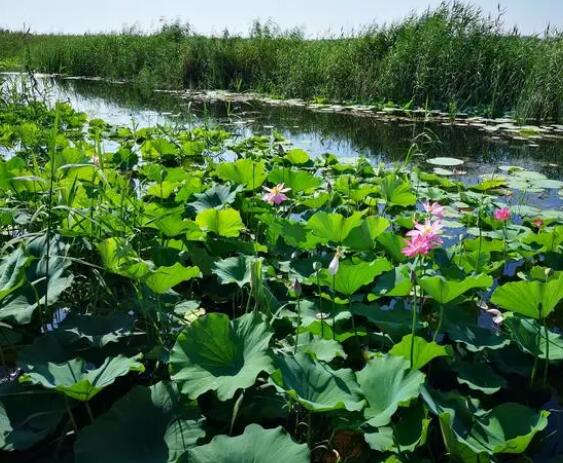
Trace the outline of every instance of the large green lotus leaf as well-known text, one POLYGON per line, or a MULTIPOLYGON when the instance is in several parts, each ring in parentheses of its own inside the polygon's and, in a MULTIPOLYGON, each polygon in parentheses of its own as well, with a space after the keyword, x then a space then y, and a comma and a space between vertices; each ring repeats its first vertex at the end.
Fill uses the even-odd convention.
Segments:
POLYGON ((319 209, 329 201, 331 197, 331 194, 327 192, 320 192, 318 191, 313 193, 313 194, 303 198, 300 198, 296 201, 300 204, 312 210, 319 209))
POLYGON ((179 382, 182 392, 193 399, 208 391, 216 391, 220 400, 227 400, 233 397, 237 389, 245 389, 253 385, 258 375, 262 372, 272 370, 272 361, 267 349, 272 333, 261 314, 253 313, 244 315, 232 321, 225 314, 213 313, 197 320, 183 329, 176 341, 170 357, 170 367, 173 380, 179 382))
POLYGON ((90 345, 97 348, 101 348, 111 343, 115 343, 124 338, 132 334, 134 318, 126 313, 115 312, 105 316, 99 315, 69 315, 59 326, 58 331, 68 335, 69 337, 81 339, 90 345))
POLYGON ((304 299, 299 301, 299 307, 295 307, 295 312, 299 311, 299 313, 292 313, 294 320, 294 324, 296 324, 297 317, 299 317, 301 327, 307 327, 312 324, 319 322, 320 320, 324 320, 325 328, 327 323, 331 324, 334 322, 338 323, 350 319, 350 311, 342 310, 342 306, 335 304, 327 300, 316 301, 304 299))
POLYGON ((318 336, 314 336, 307 332, 299 333, 297 340, 297 350, 311 355, 317 360, 325 362, 330 362, 337 357, 346 358, 347 356, 342 346, 338 341, 331 339, 324 339, 318 336))
POLYGON ((378 278, 374 287, 372 293, 368 294, 368 301, 382 297, 389 297, 406 296, 410 295, 412 287, 412 281, 409 267, 406 265, 397 265, 390 271, 383 274, 378 278))
POLYGON ((0 450, 9 451, 27 449, 48 436, 57 426, 66 412, 64 397, 54 392, 47 392, 38 388, 24 386, 16 381, 7 381, 0 384, 0 450))
POLYGON ((449 280, 441 276, 434 276, 421 279, 420 284, 426 293, 430 295, 433 299, 442 304, 446 304, 454 300, 473 288, 487 288, 493 285, 493 280, 491 276, 483 274, 474 276, 470 276, 460 281, 453 280, 449 280))
POLYGON ((502 388, 506 387, 507 384, 503 377, 499 375, 486 363, 478 362, 479 363, 459 362, 456 368, 458 373, 457 380, 460 384, 466 384, 470 389, 482 392, 489 395, 497 392, 502 388))
POLYGON ((469 449, 476 454, 519 453, 524 452, 535 435, 547 426, 548 411, 542 410, 538 413, 532 409, 518 403, 504 403, 487 412, 480 408, 477 401, 468 399, 454 393, 445 394, 435 391, 424 389, 423 396, 431 411, 439 416, 448 425, 455 440, 464 448, 469 449))
POLYGON ((298 222, 284 219, 279 217, 275 217, 271 214, 265 214, 260 217, 261 221, 267 224, 266 235, 270 243, 275 246, 280 237, 289 245, 301 249, 314 249, 319 241, 307 227, 304 222, 298 222))
POLYGON ((295 164, 303 164, 307 163, 310 159, 309 155, 304 150, 296 148, 290 150, 286 153, 285 157, 290 163, 295 164))
POLYGON ((170 266, 165 266, 155 267, 152 262, 142 260, 133 249, 129 242, 120 238, 109 238, 101 242, 97 246, 105 268, 112 272, 144 283, 153 291, 160 294, 166 293, 173 287, 185 281, 201 276, 200 269, 196 266, 185 267, 177 262, 170 266))
POLYGON ((383 180, 381 184, 381 194, 384 199, 389 205, 405 207, 416 204, 416 196, 411 191, 411 184, 402 180, 397 175, 388 175, 383 180))
POLYGON ((440 428, 445 447, 448 453, 451 457, 453 461, 461 463, 482 463, 489 462, 490 460, 489 456, 483 452, 477 453, 470 447, 461 440, 458 437, 454 430, 454 422, 455 416, 448 413, 442 413, 439 417, 440 428))
POLYGON ((385 250, 387 255, 395 261, 400 262, 404 262, 407 257, 402 253, 402 249, 406 246, 406 240, 401 236, 395 233, 391 232, 384 232, 376 238, 377 243, 385 250))
POLYGON ((374 450, 381 452, 393 452, 395 453, 412 452, 418 447, 425 444, 427 438, 428 430, 431 420, 427 417, 422 402, 405 410, 399 418, 398 422, 391 427, 381 427, 375 432, 367 432, 364 437, 369 446, 374 450))
POLYGON ((160 382, 149 388, 142 386, 135 386, 123 397, 115 402, 108 412, 100 416, 90 425, 82 429, 74 446, 77 461, 85 463, 174 463, 189 448, 195 445, 199 439, 206 435, 202 428, 203 420, 195 404, 184 401, 174 384, 160 382))
POLYGON ((179 154, 179 148, 173 143, 163 138, 157 138, 150 140, 146 140, 141 147, 141 151, 144 156, 155 158, 153 157, 171 156, 179 154))
POLYGON ((119 377, 127 375, 131 371, 144 372, 144 365, 135 358, 128 358, 120 355, 116 357, 107 358, 101 366, 95 369, 89 368, 85 361, 79 358, 60 363, 49 362, 32 365, 27 365, 26 372, 20 377, 20 381, 38 385, 58 391, 74 399, 82 401, 88 401, 106 387, 112 384, 119 377))
MULTIPOLYGON (((411 331, 412 317, 411 312, 401 309, 383 310, 376 304, 353 304, 351 309, 353 314, 364 317, 369 321, 377 326, 385 332, 394 335, 401 336, 411 331)), ((417 321, 416 330, 424 326, 421 320, 417 321)))
POLYGON ((538 233, 533 233, 531 232, 523 238, 523 242, 528 244, 532 243, 537 244, 541 246, 538 252, 556 252, 558 248, 563 242, 563 225, 559 225, 550 230, 545 230, 538 233))
POLYGON ((186 459, 181 460, 186 463, 271 463, 276 462, 309 463, 310 459, 310 453, 306 444, 296 444, 286 432, 280 427, 267 430, 256 424, 252 424, 247 427, 242 435, 235 437, 221 435, 214 437, 209 444, 193 448, 188 450, 186 459))
POLYGON ((299 352, 294 355, 288 355, 282 354, 276 358, 276 365, 278 369, 272 375, 273 382, 292 398, 309 410, 319 412, 341 409, 346 409, 350 411, 358 411, 363 408, 364 402, 353 372, 349 369, 333 369, 326 364, 315 360, 305 353, 299 352))
POLYGON ((150 269, 149 263, 140 258, 127 240, 121 238, 111 237, 97 244, 97 248, 100 254, 104 267, 111 272, 120 275, 139 280, 149 273, 150 269))
POLYGON ((501 332, 489 329, 479 326, 476 316, 468 311, 458 307, 454 310, 446 310, 444 316, 444 329, 452 340, 462 343, 470 352, 478 352, 486 349, 490 349, 494 350, 503 348, 510 343, 510 339, 501 332))
POLYGON ((176 263, 171 266, 166 267, 166 266, 157 267, 146 275, 143 281, 150 289, 156 293, 161 294, 165 293, 175 286, 181 283, 201 276, 200 269, 196 266, 185 267, 179 263, 176 263))
POLYGON ((341 262, 337 272, 334 276, 329 273, 327 269, 323 269, 320 273, 320 283, 329 287, 346 296, 351 296, 362 287, 374 281, 375 277, 393 268, 390 262, 385 258, 380 258, 370 262, 362 262, 355 264, 349 261, 341 262))
POLYGON ((322 178, 305 171, 298 169, 274 168, 268 176, 268 180, 272 183, 277 184, 284 183, 286 187, 290 187, 292 191, 297 193, 304 192, 309 192, 319 187, 322 182, 322 178))
POLYGON ((252 257, 244 255, 240 255, 235 257, 231 257, 216 261, 213 266, 212 272, 217 276, 221 284, 229 284, 233 283, 242 288, 245 285, 250 283, 251 279, 251 274, 250 264, 252 257))
POLYGON ((529 317, 537 319, 546 317, 552 312, 563 297, 563 274, 558 279, 554 279, 547 282, 533 281, 523 281, 506 283, 498 287, 494 292, 491 298, 491 302, 503 308, 523 315, 529 317))
POLYGON ((362 220, 362 213, 358 212, 354 212, 350 217, 345 217, 337 213, 329 213, 321 211, 316 213, 308 220, 307 225, 312 231, 314 235, 326 243, 333 242, 338 244, 342 243, 353 229, 361 224, 362 220))
POLYGON ((417 397, 425 380, 425 375, 419 371, 410 369, 408 361, 399 356, 386 355, 382 357, 370 360, 367 364, 357 375, 359 385, 369 404, 364 411, 364 415, 371 426, 379 427, 387 425, 399 407, 417 397))
POLYGON ((146 191, 147 196, 151 196, 156 198, 165 199, 169 198, 175 191, 178 186, 179 186, 179 182, 174 182, 165 180, 157 183, 152 184, 146 191))
POLYGON ((235 201, 237 193, 241 191, 241 186, 232 190, 229 186, 225 185, 215 184, 213 186, 202 193, 195 194, 196 200, 188 204, 191 206, 198 212, 207 209, 213 208, 220 209, 231 205, 235 201))
POLYGON ((240 214, 236 209, 229 208, 219 210, 215 209, 207 209, 198 213, 195 220, 198 226, 203 230, 213 232, 220 236, 227 237, 238 237, 242 228, 244 227, 240 214))
POLYGON ((373 249, 375 246, 375 239, 385 231, 390 226, 390 222, 386 218, 378 216, 371 216, 365 218, 359 227, 352 229, 343 244, 352 249, 361 251, 373 249))
POLYGON ((261 186, 267 177, 266 167, 264 161, 255 162, 249 159, 241 159, 233 162, 222 162, 216 166, 216 174, 223 180, 228 181, 245 186, 246 189, 253 190, 261 186))
POLYGON ((0 264, 0 300, 24 284, 25 280, 25 270, 31 258, 30 256, 26 255, 23 248, 19 247, 7 256, 3 258, 0 264))
MULTIPOLYGON (((47 236, 43 235, 28 241, 25 245, 25 254, 31 258, 26 263, 24 281, 18 281, 16 286, 7 290, 6 295, 0 302, 0 321, 19 325, 26 324, 30 322, 36 309, 41 305, 50 305, 56 302, 62 293, 72 285, 74 275, 68 274, 66 270, 70 263, 66 256, 69 247, 57 236, 52 237, 49 246, 47 246, 47 236), (49 249, 49 257, 47 266, 47 249, 49 249)), ((8 271, 11 265, 3 268, 8 271)), ((4 278, 12 279, 6 275, 4 278)), ((12 284, 16 283, 15 279, 12 284)))
MULTIPOLYGON (((435 358, 451 355, 447 347, 438 344, 434 342, 428 342, 421 337, 415 336, 414 338, 413 355, 413 369, 420 369, 435 358)), ((413 338, 411 334, 410 334, 403 337, 401 341, 393 346, 389 352, 390 354, 402 357, 410 362, 410 355, 413 338)))
POLYGON ((547 341, 545 330, 537 321, 530 319, 514 316, 506 319, 504 323, 513 341, 524 351, 542 359, 546 359, 549 352, 549 361, 559 361, 563 359, 563 336, 560 334, 548 329, 547 334, 547 341))
POLYGON ((506 403, 498 406, 489 412, 477 418, 469 434, 464 438, 468 445, 477 451, 482 451, 490 454, 505 453, 517 454, 524 452, 535 435, 547 426, 548 411, 543 410, 538 413, 523 405, 515 403, 506 403))

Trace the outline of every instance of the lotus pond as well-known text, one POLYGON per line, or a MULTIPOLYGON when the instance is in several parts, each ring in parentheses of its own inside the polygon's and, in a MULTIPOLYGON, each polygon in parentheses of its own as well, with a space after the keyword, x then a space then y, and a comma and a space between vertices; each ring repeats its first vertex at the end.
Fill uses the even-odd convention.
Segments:
POLYGON ((561 180, 517 166, 502 165, 492 175, 475 175, 477 182, 439 174, 464 167, 462 159, 427 155, 418 167, 408 162, 380 163, 361 157, 314 156, 288 143, 280 134, 234 136, 229 126, 164 124, 142 127, 93 119, 64 103, 51 105, 21 97, 0 103, 0 220, 2 249, 0 286, 0 457, 5 462, 248 462, 471 462, 562 461, 563 321, 563 225, 561 180))

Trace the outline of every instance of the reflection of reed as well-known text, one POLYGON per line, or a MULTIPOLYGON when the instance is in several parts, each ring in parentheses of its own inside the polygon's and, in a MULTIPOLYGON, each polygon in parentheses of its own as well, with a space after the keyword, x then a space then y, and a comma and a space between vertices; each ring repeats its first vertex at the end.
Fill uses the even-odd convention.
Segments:
MULTIPOLYGON (((78 109, 94 113, 96 117, 110 119, 115 123, 129 124, 132 119, 146 118, 148 123, 159 123, 165 120, 178 121, 158 116, 163 113, 180 114, 182 122, 193 122, 193 116, 198 122, 225 123, 234 132, 240 135, 253 133, 269 134, 271 130, 263 126, 272 126, 283 133, 291 142, 308 150, 314 155, 329 152, 342 156, 354 156, 362 154, 380 161, 396 161, 403 160, 413 141, 424 131, 429 130, 434 134, 433 141, 424 146, 424 153, 430 156, 452 156, 466 160, 465 168, 471 176, 482 173, 490 173, 500 164, 518 164, 544 173, 553 178, 562 178, 562 172, 549 165, 558 163, 563 155, 563 143, 555 141, 540 142, 540 148, 531 148, 520 142, 507 142, 491 139, 489 135, 471 127, 461 127, 421 122, 405 123, 389 122, 373 119, 341 114, 315 112, 304 108, 265 105, 260 103, 230 103, 220 102, 204 103, 186 100, 175 94, 147 91, 130 85, 93 81, 41 78, 39 83, 50 90, 51 99, 66 99, 78 109)), ((425 158, 415 157, 415 162, 425 158)))

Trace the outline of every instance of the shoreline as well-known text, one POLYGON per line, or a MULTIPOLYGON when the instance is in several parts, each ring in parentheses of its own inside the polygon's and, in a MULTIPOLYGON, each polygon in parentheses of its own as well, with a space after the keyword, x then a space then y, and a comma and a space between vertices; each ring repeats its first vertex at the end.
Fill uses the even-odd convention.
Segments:
MULTIPOLYGON (((548 122, 539 123, 535 124, 530 120, 523 124, 511 117, 493 118, 460 112, 454 116, 443 111, 418 108, 410 109, 395 107, 381 108, 372 104, 316 103, 297 98, 278 99, 266 94, 255 92, 234 92, 226 90, 185 89, 179 90, 152 88, 153 92, 174 95, 187 100, 205 103, 219 102, 248 104, 257 103, 271 106, 299 108, 315 112, 330 114, 338 114, 356 117, 370 118, 384 122, 434 123, 445 126, 474 128, 490 135, 492 139, 528 142, 529 147, 536 145, 535 141, 563 140, 563 124, 548 122)), ((113 85, 134 85, 133 81, 112 79, 101 77, 79 76, 71 76, 63 74, 33 73, 34 76, 73 81, 82 81, 101 82, 113 85)), ((23 75, 27 73, 14 71, 12 72, 0 72, 0 75, 23 75)))

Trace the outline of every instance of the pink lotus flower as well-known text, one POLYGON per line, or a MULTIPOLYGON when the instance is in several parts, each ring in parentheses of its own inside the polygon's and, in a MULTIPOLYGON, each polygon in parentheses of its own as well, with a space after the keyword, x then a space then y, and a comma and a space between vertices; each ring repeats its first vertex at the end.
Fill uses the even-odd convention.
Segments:
POLYGON ((407 246, 402 249, 401 252, 408 257, 412 257, 420 255, 427 255, 433 246, 428 236, 418 235, 414 235, 411 239, 407 241, 407 246))
POLYGON ((494 212, 494 218, 497 220, 502 221, 506 221, 510 219, 511 215, 510 209, 507 207, 502 207, 504 208, 496 209, 494 212))
POLYGON ((427 219, 423 225, 415 221, 415 228, 407 233, 407 236, 413 237, 423 237, 429 242, 431 247, 443 244, 443 239, 439 236, 441 232, 443 227, 443 223, 441 221, 437 220, 433 222, 427 219))
POLYGON ((433 222, 428 219, 422 224, 415 222, 415 228, 407 233, 410 238, 407 242, 407 246, 402 249, 402 253, 409 257, 428 254, 430 250, 442 244, 443 241, 440 235, 444 224, 439 220, 433 222))
POLYGON ((292 190, 290 188, 286 188, 283 182, 271 188, 263 187, 266 192, 262 197, 262 199, 270 204, 274 205, 278 205, 287 200, 289 198, 284 194, 292 190))
POLYGON ((427 202, 423 203, 423 207, 426 213, 438 219, 443 219, 444 217, 444 207, 442 206, 438 203, 437 202, 431 203, 427 201, 427 202))

